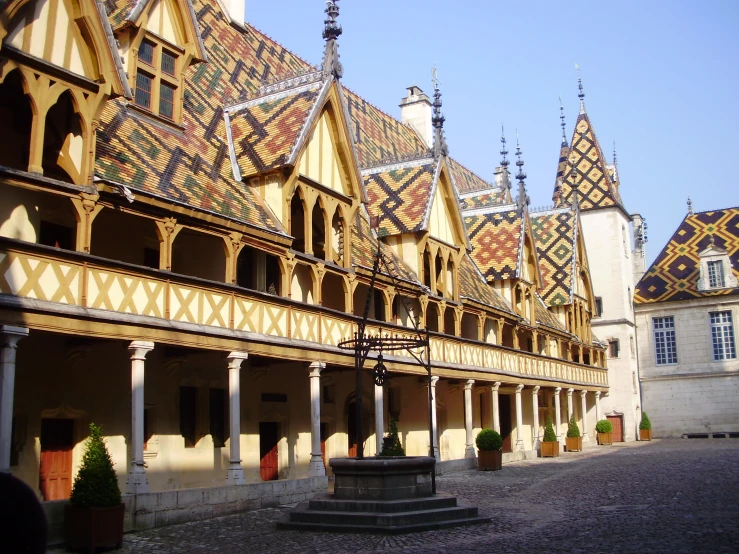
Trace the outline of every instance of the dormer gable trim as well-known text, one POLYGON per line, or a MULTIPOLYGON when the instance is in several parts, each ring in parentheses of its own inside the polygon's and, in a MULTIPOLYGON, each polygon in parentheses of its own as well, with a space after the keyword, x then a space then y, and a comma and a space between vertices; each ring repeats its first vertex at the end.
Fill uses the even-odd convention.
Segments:
POLYGON ((712 236, 708 247, 699 253, 699 278, 697 284, 697 291, 709 291, 735 288, 739 285, 732 266, 728 251, 720 247, 713 244, 713 238, 712 236), (720 271, 722 272, 723 286, 711 286, 710 277, 710 264, 717 263, 720 271))
POLYGON ((460 204, 459 195, 449 167, 447 162, 448 158, 444 156, 439 161, 436 166, 421 228, 425 230, 429 229, 430 218, 433 205, 439 185, 442 173, 444 174, 451 189, 451 196, 453 200, 453 204, 452 208, 447 201, 446 205, 448 211, 452 216, 452 224, 458 236, 461 240, 468 251, 472 249, 459 205, 460 204))

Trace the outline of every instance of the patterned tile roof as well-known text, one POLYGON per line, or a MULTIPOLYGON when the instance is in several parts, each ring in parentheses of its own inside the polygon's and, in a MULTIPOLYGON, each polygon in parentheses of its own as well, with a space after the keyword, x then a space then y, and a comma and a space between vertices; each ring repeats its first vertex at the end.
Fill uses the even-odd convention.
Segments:
POLYGON ((702 297, 739 294, 739 287, 707 291, 698 291, 697 286, 700 275, 699 262, 699 254, 708 248, 712 237, 716 247, 727 250, 734 276, 739 278, 739 208, 729 208, 720 210, 703 212, 687 215, 670 240, 638 283, 635 289, 635 303, 640 304, 669 301, 685 300, 702 297))
POLYGON ((530 217, 534 239, 539 257, 539 263, 543 280, 542 285, 541 296, 548 306, 566 305, 572 303, 572 279, 573 257, 576 252, 575 244, 576 236, 575 228, 576 224, 575 213, 569 207, 540 213, 531 213, 530 217))
POLYGON ((107 103, 101 118, 97 147, 96 174, 106 179, 256 226, 280 232, 281 226, 272 216, 257 193, 242 183, 234 181, 232 168, 229 162, 223 106, 232 103, 232 99, 256 94, 263 79, 308 70, 307 64, 254 29, 244 33, 231 26, 215 3, 195 0, 193 2, 209 61, 190 67, 187 71, 187 86, 185 92, 182 130, 161 124, 130 109, 120 100, 107 103))
POLYGON ((486 283, 484 278, 468 254, 465 254, 459 268, 459 292, 461 296, 509 313, 513 313, 509 305, 491 286, 486 283))
POLYGON ((523 218, 516 205, 510 205, 487 210, 463 211, 463 216, 473 250, 472 255, 474 261, 488 282, 496 280, 515 278, 518 272, 523 234, 523 218))
POLYGON ((296 144, 298 137, 306 124, 310 113, 320 93, 322 83, 318 81, 306 87, 300 87, 291 91, 270 95, 244 104, 243 108, 231 114, 231 137, 237 162, 243 178, 285 165, 296 144))
POLYGON ((535 308, 535 313, 536 319, 539 324, 544 325, 562 332, 566 332, 565 328, 561 324, 557 318, 550 312, 543 300, 539 295, 536 295, 535 308))
POLYGON ((484 190, 493 188, 492 184, 485 181, 457 161, 450 158, 449 161, 450 172, 455 185, 460 195, 471 192, 484 190))
POLYGON ((378 171, 363 172, 364 182, 369 202, 369 212, 380 216, 380 236, 421 231, 426 213, 429 207, 436 166, 432 159, 427 159, 419 163, 410 162, 378 169, 378 171))
POLYGON ((499 187, 476 191, 470 193, 460 194, 460 208, 463 210, 492 207, 506 204, 506 190, 499 187))
POLYGON ((566 172, 569 171, 568 162, 570 151, 569 147, 564 141, 561 146, 556 175, 554 193, 552 199, 555 206, 561 205, 560 199, 562 192, 562 184, 565 179, 566 172))
MULTIPOLYGON (((617 189, 609 177, 606 161, 589 119, 586 113, 581 113, 577 119, 569 152, 569 162, 573 163, 576 169, 574 177, 569 168, 565 168, 559 195, 555 194, 555 208, 571 203, 573 187, 577 186, 579 193, 579 201, 581 210, 588 210, 611 206, 621 205, 621 199, 617 189)), ((562 165, 561 159, 558 168, 558 175, 562 165)))
POLYGON ((137 4, 137 0, 104 0, 104 5, 108 14, 111 25, 114 29, 122 23, 131 12, 137 4))

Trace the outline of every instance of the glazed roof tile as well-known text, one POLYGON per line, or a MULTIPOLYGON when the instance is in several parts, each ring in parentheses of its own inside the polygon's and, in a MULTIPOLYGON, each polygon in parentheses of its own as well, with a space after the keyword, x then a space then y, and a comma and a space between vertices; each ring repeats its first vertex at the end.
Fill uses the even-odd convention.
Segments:
POLYGON ((700 275, 699 254, 709 247, 712 236, 714 246, 726 251, 732 266, 733 275, 739 279, 739 208, 728 208, 719 210, 702 212, 686 216, 670 240, 638 283, 635 289, 635 303, 640 304, 685 300, 696 298, 739 294, 739 287, 705 291, 699 291, 697 286, 700 275))
POLYGON ((486 190, 494 188, 492 184, 487 182, 455 160, 450 158, 449 161, 450 173, 460 195, 471 192, 486 190))
POLYGON ((518 276, 518 272, 523 236, 523 216, 516 205, 508 205, 491 209, 468 211, 463 212, 463 216, 473 250, 472 255, 474 261, 488 282, 497 280, 514 278, 518 276))
POLYGON ((550 312, 542 298, 537 293, 535 304, 535 313, 536 319, 539 324, 544 325, 562 332, 566 332, 565 328, 561 324, 555 316, 550 312))
POLYGON ((464 255, 459 268, 459 293, 461 297, 465 297, 496 309, 510 313, 513 313, 510 306, 491 286, 486 283, 484 278, 468 254, 464 255))
POLYGON ((506 190, 500 187, 496 187, 483 190, 460 194, 460 209, 466 210, 499 206, 507 203, 506 190))
POLYGON ((576 236, 575 230, 576 224, 575 213, 567 206, 566 208, 537 213, 531 213, 530 217, 534 239, 539 257, 539 263, 543 280, 540 294, 547 305, 552 306, 566 305, 572 303, 572 290, 573 282, 572 278, 573 258, 576 252, 575 244, 576 236))

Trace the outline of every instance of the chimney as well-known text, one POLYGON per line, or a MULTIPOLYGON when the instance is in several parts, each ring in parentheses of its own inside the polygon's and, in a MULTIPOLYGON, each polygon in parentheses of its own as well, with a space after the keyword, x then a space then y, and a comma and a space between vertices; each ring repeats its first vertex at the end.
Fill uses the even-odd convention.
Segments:
POLYGON ((241 27, 244 27, 245 17, 245 4, 246 0, 223 0, 223 5, 225 4, 226 9, 231 20, 235 24, 241 27))
POLYGON ((508 169, 501 166, 497 166, 494 171, 494 180, 495 178, 494 186, 506 189, 511 189, 510 175, 507 170, 508 169))
POLYGON ((411 127, 418 133, 428 148, 431 148, 433 142, 432 123, 432 106, 429 97, 416 85, 407 88, 408 93, 407 97, 403 98, 400 103, 402 123, 411 127))

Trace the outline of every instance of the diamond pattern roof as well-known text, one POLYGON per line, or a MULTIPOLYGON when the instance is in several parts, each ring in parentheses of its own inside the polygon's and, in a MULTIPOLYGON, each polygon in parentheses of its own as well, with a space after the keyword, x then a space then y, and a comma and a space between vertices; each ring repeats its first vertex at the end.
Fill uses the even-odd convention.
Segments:
POLYGON ((479 213, 464 212, 463 216, 473 250, 472 257, 478 267, 488 282, 496 280, 515 278, 518 274, 521 247, 523 223, 521 214, 515 205, 509 205, 496 210, 479 213))
POLYGON ((573 257, 576 251, 575 244, 575 214, 569 207, 542 213, 531 213, 530 217, 534 239, 539 257, 539 262, 543 281, 540 293, 547 305, 552 306, 566 305, 571 303, 573 257))

